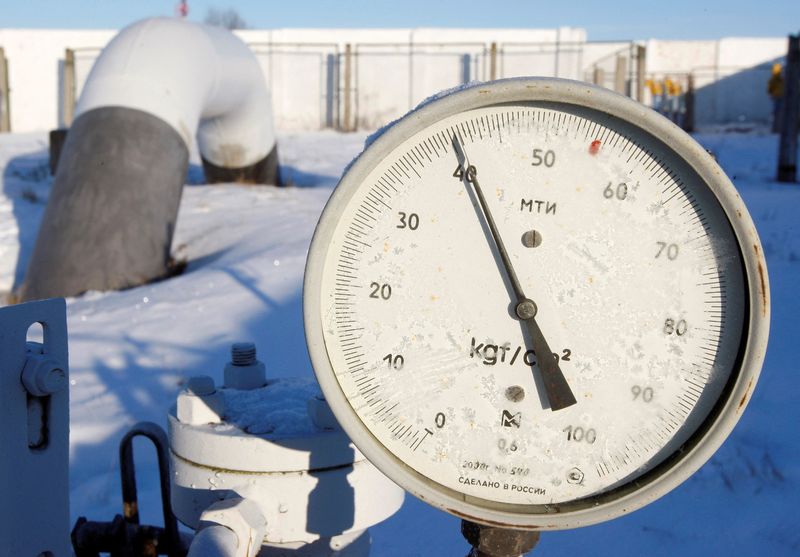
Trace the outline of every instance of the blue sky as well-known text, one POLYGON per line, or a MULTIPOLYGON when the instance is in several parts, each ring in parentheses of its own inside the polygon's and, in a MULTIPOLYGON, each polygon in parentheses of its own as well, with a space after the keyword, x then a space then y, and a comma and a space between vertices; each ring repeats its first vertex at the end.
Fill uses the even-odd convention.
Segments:
MULTIPOLYGON (((188 0, 191 20, 201 21, 210 8, 233 8, 254 28, 309 27, 519 27, 544 28, 570 26, 587 28, 590 39, 685 38, 707 39, 728 36, 778 36, 800 32, 800 0, 609 0, 605 2, 578 0, 321 0, 312 1, 292 0, 188 0)), ((0 0, 0 28, 28 27, 49 28, 118 28, 143 17, 174 14, 178 0, 0 0)))

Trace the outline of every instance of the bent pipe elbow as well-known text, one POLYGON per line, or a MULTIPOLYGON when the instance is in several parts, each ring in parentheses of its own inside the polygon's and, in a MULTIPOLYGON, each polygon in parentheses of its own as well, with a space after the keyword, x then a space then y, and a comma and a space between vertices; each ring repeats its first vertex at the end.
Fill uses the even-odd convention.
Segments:
POLYGON ((170 18, 153 18, 138 22, 121 31, 104 50, 92 69, 76 109, 77 117, 99 107, 125 107, 150 113, 170 124, 190 148, 196 136, 201 156, 214 165, 225 168, 242 168, 259 163, 274 149, 275 141, 270 94, 256 57, 242 41, 225 29, 190 23, 170 18))
POLYGON ((136 23, 120 32, 98 58, 81 95, 76 117, 61 152, 49 200, 19 296, 22 301, 52 297, 75 296, 90 290, 116 290, 136 286, 170 274, 170 249, 189 160, 190 148, 196 133, 205 167, 212 170, 208 181, 235 181, 277 184, 278 165, 269 94, 258 64, 248 47, 228 31, 176 20, 152 19, 136 23), (181 51, 163 54, 163 49, 176 49, 181 51))

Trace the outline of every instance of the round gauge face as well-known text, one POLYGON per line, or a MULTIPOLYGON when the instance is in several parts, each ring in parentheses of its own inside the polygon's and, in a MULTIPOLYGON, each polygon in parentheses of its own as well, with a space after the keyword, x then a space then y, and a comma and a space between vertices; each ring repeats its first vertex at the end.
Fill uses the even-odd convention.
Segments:
POLYGON ((676 144, 692 140, 633 102, 583 85, 553 81, 522 80, 486 86, 435 101, 384 133, 346 173, 323 215, 310 252, 305 295, 307 336, 316 373, 335 414, 363 453, 398 483, 434 504, 471 519, 545 528, 574 526, 616 516, 664 493, 699 467, 730 430, 760 365, 747 349, 766 313, 766 282, 756 236, 744 246, 728 212, 746 213, 719 168, 694 145, 686 152, 676 144), (705 443, 711 445, 691 462, 684 462, 705 443))

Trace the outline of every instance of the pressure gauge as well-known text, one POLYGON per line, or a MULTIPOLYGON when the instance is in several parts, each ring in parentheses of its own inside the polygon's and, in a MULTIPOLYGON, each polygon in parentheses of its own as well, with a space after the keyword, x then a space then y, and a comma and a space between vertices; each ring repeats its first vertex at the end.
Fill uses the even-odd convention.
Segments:
POLYGON ((424 501, 472 521, 518 528, 561 529, 599 522, 639 508, 680 484, 712 455, 734 427, 754 388, 767 345, 769 304, 766 268, 757 233, 741 199, 714 159, 673 123, 631 99, 582 83, 551 79, 512 79, 472 86, 429 101, 381 133, 346 171, 320 218, 309 252, 304 291, 306 339, 317 378, 337 418, 360 450, 390 478, 424 501))

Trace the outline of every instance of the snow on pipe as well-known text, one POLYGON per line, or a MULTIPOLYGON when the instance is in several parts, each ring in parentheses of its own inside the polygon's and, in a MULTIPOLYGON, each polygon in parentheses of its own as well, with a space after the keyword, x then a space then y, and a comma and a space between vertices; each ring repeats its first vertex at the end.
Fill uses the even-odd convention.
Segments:
POLYGON ((192 144, 196 136, 208 181, 238 181, 278 184, 277 152, 269 92, 256 57, 243 42, 225 29, 166 18, 154 18, 137 22, 122 30, 104 49, 87 79, 76 110, 76 116, 60 156, 51 194, 20 295, 21 300, 78 295, 89 290, 122 289, 168 275, 170 247, 192 144))

